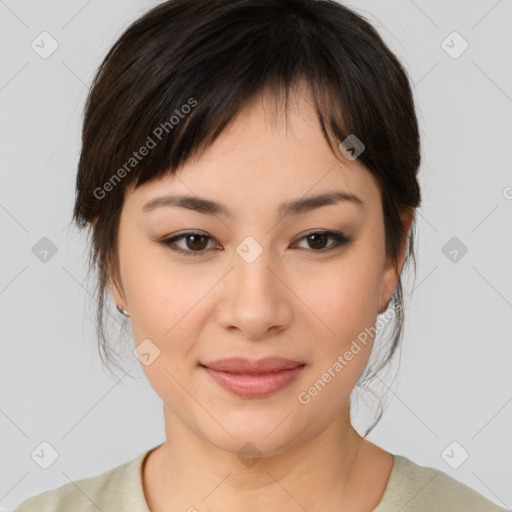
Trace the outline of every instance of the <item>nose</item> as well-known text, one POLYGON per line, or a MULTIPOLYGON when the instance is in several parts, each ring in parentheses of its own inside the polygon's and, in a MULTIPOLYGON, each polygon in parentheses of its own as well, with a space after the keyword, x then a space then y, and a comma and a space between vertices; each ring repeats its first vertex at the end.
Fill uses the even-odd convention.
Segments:
POLYGON ((253 261, 247 260, 238 254, 234 254, 232 269, 223 281, 223 287, 219 304, 217 308, 217 320, 222 328, 251 340, 263 339, 269 336, 273 336, 286 329, 290 326, 293 316, 292 302, 293 294, 286 285, 286 277, 282 268, 276 260, 272 261, 269 250, 263 250, 259 256, 253 261))

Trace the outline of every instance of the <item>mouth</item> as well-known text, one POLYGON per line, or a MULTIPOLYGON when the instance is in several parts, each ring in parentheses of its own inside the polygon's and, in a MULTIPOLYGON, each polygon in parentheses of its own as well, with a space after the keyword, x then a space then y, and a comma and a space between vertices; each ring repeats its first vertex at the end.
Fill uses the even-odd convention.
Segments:
POLYGON ((303 361, 297 361, 279 357, 269 357, 257 360, 252 360, 234 357, 225 359, 208 362, 201 365, 210 369, 223 372, 235 374, 246 374, 258 375, 276 373, 285 370, 292 369, 305 364, 303 361))
POLYGON ((273 357, 254 361, 238 358, 233 358, 216 361, 200 365, 213 380, 224 389, 237 396, 250 399, 267 397, 289 386, 302 372, 306 366, 305 362, 273 357))

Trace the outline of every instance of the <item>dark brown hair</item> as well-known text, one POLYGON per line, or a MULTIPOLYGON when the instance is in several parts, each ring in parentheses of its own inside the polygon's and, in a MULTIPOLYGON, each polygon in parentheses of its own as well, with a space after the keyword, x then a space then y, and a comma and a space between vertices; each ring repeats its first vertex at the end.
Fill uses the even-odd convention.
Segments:
MULTIPOLYGON (((420 206, 420 191, 417 178, 420 162, 420 140, 412 93, 405 70, 367 19, 332 0, 170 0, 152 9, 128 27, 110 50, 97 71, 86 103, 73 218, 79 228, 90 226, 92 235, 89 265, 97 272, 97 335, 102 362, 116 364, 103 316, 111 276, 119 282, 117 235, 125 191, 132 184, 136 186, 175 171, 191 157, 206 149, 255 95, 269 91, 276 100, 284 95, 286 116, 289 96, 301 84, 306 84, 325 138, 338 158, 345 158, 338 145, 353 133, 366 147, 357 159, 376 177, 380 187, 385 225, 386 254, 396 260, 405 232, 399 217, 401 210, 420 206)), ((400 342, 404 322, 402 282, 400 278, 393 295, 393 303, 397 305, 396 320, 387 352, 375 370, 367 367, 358 385, 369 380, 390 361, 400 342)), ((414 261, 414 220, 409 235, 406 263, 411 256, 414 261)))

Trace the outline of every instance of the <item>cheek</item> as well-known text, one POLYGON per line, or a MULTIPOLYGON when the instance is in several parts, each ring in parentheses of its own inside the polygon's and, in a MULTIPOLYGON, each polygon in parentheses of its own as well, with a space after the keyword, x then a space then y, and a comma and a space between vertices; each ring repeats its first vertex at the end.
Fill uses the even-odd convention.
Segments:
POLYGON ((141 337, 147 337, 162 340, 177 334, 173 326, 179 325, 181 332, 190 322, 190 314, 201 299, 215 282, 215 277, 212 272, 204 272, 200 271, 192 265, 186 266, 173 265, 165 250, 160 247, 147 246, 147 242, 141 242, 140 247, 146 247, 137 249, 135 244, 131 244, 125 248, 124 257, 123 281, 128 303, 133 312, 131 320, 133 333, 136 341, 141 337))
POLYGON ((372 334, 376 319, 379 284, 379 267, 374 258, 354 253, 354 258, 348 258, 343 262, 324 271, 313 273, 302 288, 303 297, 309 297, 305 302, 310 310, 316 313, 311 318, 318 318, 321 328, 312 330, 317 332, 311 374, 297 398, 299 402, 307 407, 304 411, 313 411, 316 418, 326 422, 331 421, 346 404, 370 357, 373 341, 372 334))
POLYGON ((328 346, 332 347, 355 336, 369 324, 373 325, 376 319, 380 289, 380 267, 375 258, 362 251, 355 251, 348 257, 340 260, 335 264, 322 266, 318 265, 308 273, 308 279, 302 283, 300 296, 308 308, 314 312, 324 326, 322 330, 329 342, 328 346))
POLYGON ((157 394, 167 406, 174 411, 186 410, 190 405, 190 397, 183 387, 190 378, 190 372, 196 371, 193 350, 198 337, 197 333, 201 328, 201 299, 212 284, 198 280, 192 282, 180 273, 175 272, 172 265, 165 261, 140 257, 134 253, 127 259, 125 285, 127 297, 133 311, 130 319, 135 346, 141 344, 139 354, 142 369, 148 381, 157 394), (151 356, 150 364, 145 364, 142 357, 145 342, 151 356))

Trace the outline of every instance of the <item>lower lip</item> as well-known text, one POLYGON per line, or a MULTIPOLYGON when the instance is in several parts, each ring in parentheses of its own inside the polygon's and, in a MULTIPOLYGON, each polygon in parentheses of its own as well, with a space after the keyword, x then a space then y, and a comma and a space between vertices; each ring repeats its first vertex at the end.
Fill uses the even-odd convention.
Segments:
POLYGON ((225 389, 243 398, 264 398, 284 388, 292 383, 301 373, 305 366, 301 365, 294 368, 280 371, 276 373, 264 375, 258 375, 236 374, 214 370, 207 367, 203 367, 218 384, 225 389))

